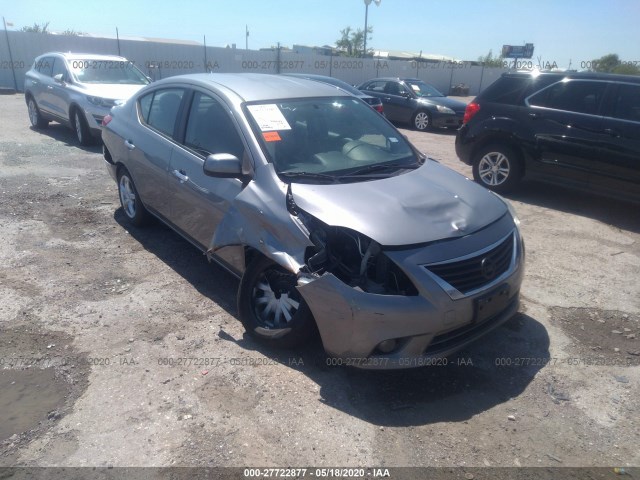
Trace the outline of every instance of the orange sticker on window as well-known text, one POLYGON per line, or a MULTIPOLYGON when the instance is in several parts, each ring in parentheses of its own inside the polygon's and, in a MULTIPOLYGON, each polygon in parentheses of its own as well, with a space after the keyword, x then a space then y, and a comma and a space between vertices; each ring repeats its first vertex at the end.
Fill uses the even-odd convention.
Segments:
POLYGON ((270 142, 281 141, 281 137, 277 131, 273 131, 269 132, 264 132, 263 135, 265 141, 270 142))

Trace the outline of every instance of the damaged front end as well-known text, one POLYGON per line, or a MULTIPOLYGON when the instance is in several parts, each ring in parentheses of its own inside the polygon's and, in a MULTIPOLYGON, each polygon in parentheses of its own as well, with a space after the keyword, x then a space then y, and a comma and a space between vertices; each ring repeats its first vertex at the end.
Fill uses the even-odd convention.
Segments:
MULTIPOLYGON (((300 196, 301 191, 309 192, 310 187, 299 189, 297 184, 282 184, 272 166, 268 164, 257 169, 254 178, 234 200, 214 236, 209 255, 226 246, 242 246, 259 252, 290 274, 296 290, 315 320, 326 352, 331 356, 363 368, 404 368, 425 365, 426 360, 451 354, 507 320, 517 312, 524 253, 519 232, 510 214, 502 212, 491 228, 441 241, 434 241, 439 223, 432 222, 427 229, 417 226, 433 237, 421 244, 384 246, 374 239, 349 227, 345 216, 336 205, 309 213, 316 204, 310 202, 311 195, 300 196), (483 288, 452 298, 428 269, 430 264, 453 262, 481 253, 497 239, 507 237, 513 239, 513 255, 501 277, 483 284, 483 288), (477 308, 493 300, 500 306, 489 315, 482 315, 477 308)), ((294 296, 292 292, 269 281, 270 302, 279 313, 278 306, 294 296)), ((275 337, 288 331, 281 325, 281 332, 266 332, 275 337)), ((381 219, 375 227, 385 239, 381 219)), ((295 314, 285 315, 294 319, 287 327, 295 329, 295 314)), ((259 297, 258 302, 269 303, 259 297)))
POLYGON ((309 238, 313 245, 306 248, 305 255, 305 268, 301 273, 301 283, 306 284, 314 279, 330 273, 346 285, 359 291, 381 295, 418 295, 417 290, 405 274, 384 253, 380 244, 360 233, 345 227, 329 226, 296 206, 290 190, 287 194, 287 205, 290 213, 301 221, 309 233, 309 238))

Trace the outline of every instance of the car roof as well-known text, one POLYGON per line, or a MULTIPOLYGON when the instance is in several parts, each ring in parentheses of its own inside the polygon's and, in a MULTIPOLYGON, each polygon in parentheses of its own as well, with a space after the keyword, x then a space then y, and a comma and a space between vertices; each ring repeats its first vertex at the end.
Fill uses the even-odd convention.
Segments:
POLYGON ((640 77, 631 75, 614 74, 594 72, 507 72, 502 74, 502 77, 517 78, 535 78, 544 76, 549 77, 555 77, 559 79, 575 79, 592 80, 615 81, 636 83, 640 83, 640 77))
POLYGON ((127 59, 123 57, 115 55, 107 55, 91 53, 83 53, 61 52, 49 52, 38 56, 38 58, 56 55, 61 56, 68 60, 103 60, 107 61, 111 60, 122 61, 126 61, 127 59))
POLYGON ((408 78, 390 77, 378 77, 380 78, 376 78, 368 80, 363 83, 367 83, 375 81, 386 81, 407 82, 419 82, 428 83, 424 81, 424 80, 416 78, 412 78, 406 77, 408 78))
POLYGON ((169 77, 151 84, 155 86, 164 84, 177 83, 188 84, 216 90, 228 97, 235 96, 237 100, 247 102, 294 98, 333 97, 338 96, 352 97, 351 95, 330 85, 317 81, 281 75, 253 73, 205 73, 201 74, 192 74, 169 77))
POLYGON ((333 77, 316 74, 294 73, 287 73, 283 76, 288 76, 298 78, 303 78, 332 85, 342 89, 356 96, 361 97, 370 97, 364 93, 353 86, 342 80, 333 77))

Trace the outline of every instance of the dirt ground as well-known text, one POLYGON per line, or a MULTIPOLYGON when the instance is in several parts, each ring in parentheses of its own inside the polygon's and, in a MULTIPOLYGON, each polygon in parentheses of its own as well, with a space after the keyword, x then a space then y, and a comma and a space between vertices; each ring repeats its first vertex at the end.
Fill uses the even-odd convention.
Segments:
MULTIPOLYGON (((526 183, 511 199, 521 219, 528 254, 520 315, 448 361, 447 365, 405 371, 375 372, 328 366, 319 343, 295 352, 269 350, 249 340, 236 316, 235 295, 239 281, 213 264, 171 230, 157 224, 145 229, 128 228, 118 202, 116 186, 104 168, 100 147, 78 148, 70 131, 55 123, 42 132, 30 129, 22 95, 0 95, 0 466, 358 466, 557 467, 576 466, 628 467, 640 465, 640 217, 637 206, 537 183, 526 183)), ((455 134, 447 131, 428 133, 402 130, 421 150, 468 177, 471 169, 457 160, 453 147, 455 134)))

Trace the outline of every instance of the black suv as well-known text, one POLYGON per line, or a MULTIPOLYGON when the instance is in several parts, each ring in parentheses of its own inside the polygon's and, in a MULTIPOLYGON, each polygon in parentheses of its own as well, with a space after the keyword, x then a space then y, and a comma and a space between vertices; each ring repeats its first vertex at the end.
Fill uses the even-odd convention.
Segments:
POLYGON ((473 166, 474 179, 482 185, 497 192, 506 192, 513 189, 524 175, 558 183, 585 188, 618 197, 640 200, 640 77, 589 73, 505 73, 467 106, 462 126, 456 136, 456 153, 463 162, 473 166))

